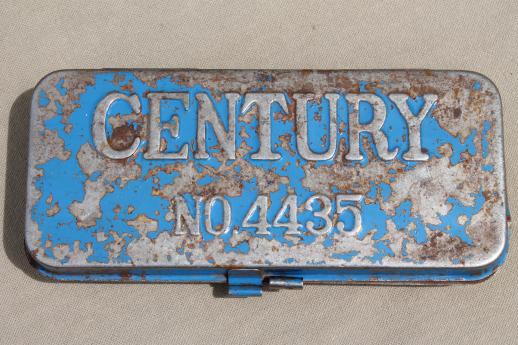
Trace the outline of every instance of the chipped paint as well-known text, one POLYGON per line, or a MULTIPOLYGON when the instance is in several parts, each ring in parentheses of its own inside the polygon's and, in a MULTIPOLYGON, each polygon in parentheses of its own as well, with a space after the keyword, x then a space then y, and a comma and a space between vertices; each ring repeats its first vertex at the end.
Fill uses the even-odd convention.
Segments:
MULTIPOLYGON (((57 71, 43 79, 34 92, 31 122, 26 241, 30 254, 48 273, 59 279, 151 280, 158 274, 163 281, 206 281, 203 274, 218 281, 229 268, 260 268, 264 274, 297 274, 307 281, 449 281, 483 279, 501 263, 507 242, 500 97, 494 85, 484 76, 468 72, 428 71, 182 71, 114 71, 57 71), (201 158, 196 121, 200 110, 200 94, 206 95, 223 127, 207 126, 205 133, 207 158, 201 158), (107 95, 116 93, 138 102, 131 106, 125 99, 113 102, 106 113, 106 142, 99 145, 93 136, 96 108, 107 95), (159 101, 159 140, 154 149, 149 139, 157 125, 150 122, 151 94, 188 94, 185 105, 179 98, 159 101), (358 134, 357 129, 377 121, 374 103, 360 102, 354 108, 354 95, 373 95, 386 115, 376 132, 358 134), (264 118, 258 105, 248 105, 247 95, 260 93, 278 95, 264 118), (242 225, 259 223, 260 209, 249 211, 256 201, 266 202, 266 229, 242 225), (228 139, 230 121, 235 121, 235 153, 221 142, 228 139), (296 218, 289 219, 291 208, 284 205, 289 196, 296 197, 296 218), (96 269, 123 269, 125 276, 111 276, 96 269), (183 202, 192 219, 177 219, 183 202), (109 158, 103 148, 130 154, 109 158), (357 196, 338 205, 337 196, 357 196), (307 107, 297 107, 303 96, 308 95, 307 107), (185 150, 188 159, 170 158, 185 150), (355 155, 353 141, 357 134, 359 152, 355 155), (271 136, 271 142, 263 141, 258 133, 271 136), (420 120, 419 127, 411 128, 411 121, 420 120), (230 212, 228 219, 223 216, 226 206, 230 212), (85 271, 83 276, 74 275, 78 269, 85 271), (190 268, 191 275, 177 272, 190 268), (270 135, 261 132, 269 125, 270 135), (286 226, 290 221, 298 223, 291 228, 286 226), (307 136, 299 130, 308 126, 307 136), (306 118, 296 117, 304 110, 306 118)), ((211 118, 210 110, 204 107, 204 117, 211 118)))

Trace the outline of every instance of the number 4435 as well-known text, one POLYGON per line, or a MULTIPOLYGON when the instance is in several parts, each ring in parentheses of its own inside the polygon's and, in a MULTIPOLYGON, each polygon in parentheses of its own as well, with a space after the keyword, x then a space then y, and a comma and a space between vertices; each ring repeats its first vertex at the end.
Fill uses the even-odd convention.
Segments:
MULTIPOLYGON (((258 235, 269 235, 270 233, 268 229, 272 227, 285 228, 284 235, 298 236, 306 230, 316 235, 322 235, 330 232, 333 228, 333 220, 338 219, 342 213, 349 211, 353 217, 353 228, 346 232, 351 235, 358 233, 361 229, 361 213, 359 205, 363 197, 362 195, 352 194, 344 195, 340 194, 335 197, 336 205, 334 215, 332 211, 332 201, 325 195, 314 195, 307 199, 303 206, 305 210, 312 212, 312 217, 303 224, 298 222, 298 204, 297 195, 288 195, 283 201, 281 207, 275 216, 272 224, 269 223, 267 217, 269 201, 267 195, 259 195, 248 210, 241 224, 241 228, 255 228, 258 235), (251 221, 256 213, 258 217, 257 221, 251 221), (313 207, 319 202, 320 207, 313 207), (321 219, 317 223, 316 219, 321 219)), ((205 229, 209 233, 216 236, 227 233, 231 229, 232 210, 229 201, 222 196, 217 195, 206 201, 204 216, 205 229), (218 202, 221 204, 223 214, 222 223, 217 226, 213 226, 213 210, 218 202)), ((178 196, 173 198, 172 205, 174 210, 175 226, 173 234, 178 235, 187 234, 186 230, 192 235, 200 235, 201 209, 203 198, 195 198, 196 204, 196 217, 191 214, 183 197, 178 196)), ((345 224, 337 220, 336 227, 339 231, 345 231, 345 224)))

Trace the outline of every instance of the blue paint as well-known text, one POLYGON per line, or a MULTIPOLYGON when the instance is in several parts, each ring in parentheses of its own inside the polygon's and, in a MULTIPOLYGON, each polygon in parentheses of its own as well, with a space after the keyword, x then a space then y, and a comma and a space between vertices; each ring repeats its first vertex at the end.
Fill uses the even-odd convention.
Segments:
POLYGON ((40 90, 39 95, 39 100, 38 105, 41 107, 46 107, 50 102, 50 101, 46 94, 43 90, 40 90))
POLYGON ((331 255, 334 259, 335 258, 347 261, 351 261, 355 256, 359 254, 359 252, 357 251, 348 251, 350 252, 338 253, 334 253, 331 255))
POLYGON ((56 88, 62 96, 66 96, 67 92, 66 88, 63 85, 64 81, 63 77, 57 84, 56 82, 56 88))
POLYGON ((246 242, 242 242, 234 246, 229 245, 231 244, 227 244, 224 249, 224 252, 227 253, 233 251, 239 253, 246 254, 250 251, 250 247, 248 243, 246 242))
POLYGON ((201 186, 203 186, 214 182, 215 179, 209 175, 206 175, 197 181, 197 184, 201 186))
POLYGON ((396 214, 393 220, 396 227, 399 231, 404 231, 408 232, 408 235, 416 240, 417 243, 423 243, 427 242, 428 238, 426 233, 425 224, 418 218, 412 216, 412 203, 409 199, 401 203, 396 209, 396 214))
POLYGON ((476 147, 474 141, 477 133, 476 130, 472 130, 472 131, 465 141, 458 137, 453 136, 440 126, 436 119, 432 115, 424 119, 422 123, 422 144, 423 148, 427 149, 429 155, 438 158, 442 157, 439 151, 440 147, 446 144, 450 144, 453 151, 450 160, 451 164, 455 165, 461 162, 461 154, 466 152, 473 156, 476 154, 476 147))
POLYGON ((389 199, 392 193, 392 189, 391 189, 390 185, 387 184, 383 182, 379 184, 380 195, 386 203, 389 199))
POLYGON ((379 241, 375 242, 374 246, 377 251, 378 252, 374 255, 367 258, 373 262, 377 262, 381 263, 382 262, 384 257, 388 256, 392 256, 392 258, 395 254, 389 246, 390 242, 386 240, 384 241, 379 241))
POLYGON ((262 287, 260 286, 238 286, 230 285, 228 288, 228 294, 237 297, 254 297, 252 296, 258 297, 262 295, 262 287))
POLYGON ((494 170, 494 166, 492 165, 485 165, 481 168, 485 171, 489 172, 493 172, 494 170))

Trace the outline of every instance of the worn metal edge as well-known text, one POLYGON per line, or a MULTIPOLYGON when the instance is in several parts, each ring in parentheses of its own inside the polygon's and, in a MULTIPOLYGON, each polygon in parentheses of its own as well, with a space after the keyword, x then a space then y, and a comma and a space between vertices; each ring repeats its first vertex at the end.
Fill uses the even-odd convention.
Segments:
MULTIPOLYGON (((492 277, 505 259, 505 252, 497 262, 483 270, 455 269, 444 270, 430 269, 415 269, 395 271, 390 269, 388 273, 383 269, 371 270, 364 270, 360 268, 352 269, 295 269, 291 268, 281 269, 266 269, 262 271, 265 276, 274 276, 278 275, 298 277, 302 277, 305 284, 344 285, 386 285, 417 286, 446 285, 458 283, 480 283, 492 277)), ((165 269, 162 273, 155 269, 151 274, 144 269, 125 270, 120 272, 78 273, 58 273, 47 270, 42 266, 38 266, 37 270, 43 276, 57 282, 106 283, 226 283, 226 276, 228 270, 216 269, 198 269, 194 268, 174 269, 165 269)))

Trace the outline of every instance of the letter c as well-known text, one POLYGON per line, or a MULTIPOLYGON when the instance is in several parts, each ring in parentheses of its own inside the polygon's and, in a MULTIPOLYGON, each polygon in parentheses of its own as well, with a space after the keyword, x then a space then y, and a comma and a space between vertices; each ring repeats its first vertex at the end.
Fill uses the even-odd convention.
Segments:
POLYGON ((123 150, 114 150, 109 144, 106 135, 106 114, 111 105, 118 100, 123 100, 128 102, 135 113, 140 113, 141 109, 141 104, 137 95, 135 94, 128 96, 121 93, 110 93, 98 103, 94 116, 92 128, 93 141, 98 151, 109 158, 116 159, 124 159, 129 157, 136 152, 140 144, 140 138, 136 137, 130 148, 123 150))

